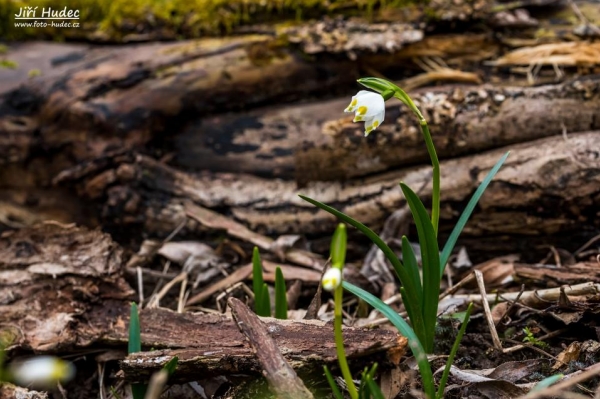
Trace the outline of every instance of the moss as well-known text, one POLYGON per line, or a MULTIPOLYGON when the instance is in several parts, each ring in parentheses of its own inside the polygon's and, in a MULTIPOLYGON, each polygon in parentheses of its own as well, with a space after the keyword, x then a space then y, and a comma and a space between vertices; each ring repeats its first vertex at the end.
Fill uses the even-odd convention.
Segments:
POLYGON ((17 69, 18 67, 18 63, 14 61, 6 59, 0 59, 0 68, 13 69, 17 69))
POLYGON ((412 3, 421 3, 421 0, 250 0, 26 0, 0 0, 0 36, 12 39, 19 39, 31 37, 43 37, 84 38, 93 33, 108 40, 118 41, 130 34, 141 34, 155 32, 160 36, 174 38, 190 38, 208 35, 220 35, 230 33, 236 28, 242 25, 269 23, 294 22, 336 13, 377 17, 378 11, 403 7, 412 3), (65 7, 81 11, 81 28, 23 28, 14 26, 14 14, 18 12, 20 7, 28 7, 60 9, 65 7))

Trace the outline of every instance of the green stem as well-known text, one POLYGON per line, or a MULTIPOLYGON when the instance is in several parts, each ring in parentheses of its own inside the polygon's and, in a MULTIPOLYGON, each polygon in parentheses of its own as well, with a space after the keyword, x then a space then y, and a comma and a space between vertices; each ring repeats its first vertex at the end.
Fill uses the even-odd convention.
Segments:
POLYGON ((431 218, 434 231, 437 237, 438 230, 440 207, 440 166, 439 161, 433 142, 426 120, 421 117, 419 121, 429 155, 431 159, 433 171, 433 180, 432 203, 432 213, 431 218))
POLYGON ((346 383, 349 394, 352 399, 358 399, 358 392, 354 383, 347 361, 345 353, 342 329, 342 311, 343 289, 342 284, 335 289, 334 296, 335 307, 334 310, 334 333, 338 360, 342 374, 346 383))

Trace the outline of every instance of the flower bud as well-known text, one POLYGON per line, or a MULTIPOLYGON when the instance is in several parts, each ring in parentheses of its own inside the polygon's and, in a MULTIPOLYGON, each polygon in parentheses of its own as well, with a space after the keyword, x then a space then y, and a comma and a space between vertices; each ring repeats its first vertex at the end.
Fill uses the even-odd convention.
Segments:
POLYGON ((341 271, 338 267, 334 267, 327 270, 322 279, 322 284, 324 289, 328 291, 332 291, 339 287, 342 281, 342 276, 341 271))
POLYGON ((73 378, 75 374, 75 368, 72 363, 57 357, 49 356, 39 356, 20 362, 11 364, 10 371, 14 380, 18 385, 25 386, 30 386, 36 388, 42 388, 50 389, 56 386, 57 382, 67 382, 73 378))

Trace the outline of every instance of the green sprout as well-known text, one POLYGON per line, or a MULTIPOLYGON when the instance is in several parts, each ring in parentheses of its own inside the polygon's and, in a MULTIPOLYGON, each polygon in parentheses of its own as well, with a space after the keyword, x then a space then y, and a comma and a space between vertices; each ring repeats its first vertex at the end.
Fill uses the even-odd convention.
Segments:
MULTIPOLYGON (((253 268, 252 271, 254 300, 255 304, 255 311, 258 316, 267 317, 271 317, 271 301, 268 286, 264 281, 262 263, 258 248, 254 246, 252 261, 253 268)), ((286 284, 280 267, 277 267, 275 274, 275 317, 279 319, 287 319, 288 306, 286 292, 286 284)))

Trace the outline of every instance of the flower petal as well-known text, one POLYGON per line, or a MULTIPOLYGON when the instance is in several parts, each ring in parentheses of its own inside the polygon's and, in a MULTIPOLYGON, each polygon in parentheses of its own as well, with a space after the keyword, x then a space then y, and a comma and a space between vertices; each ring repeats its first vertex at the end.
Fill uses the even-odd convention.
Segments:
POLYGON ((380 94, 372 92, 366 92, 358 96, 357 94, 357 106, 356 112, 360 115, 364 117, 368 117, 376 115, 380 113, 385 107, 385 102, 383 98, 380 94))

